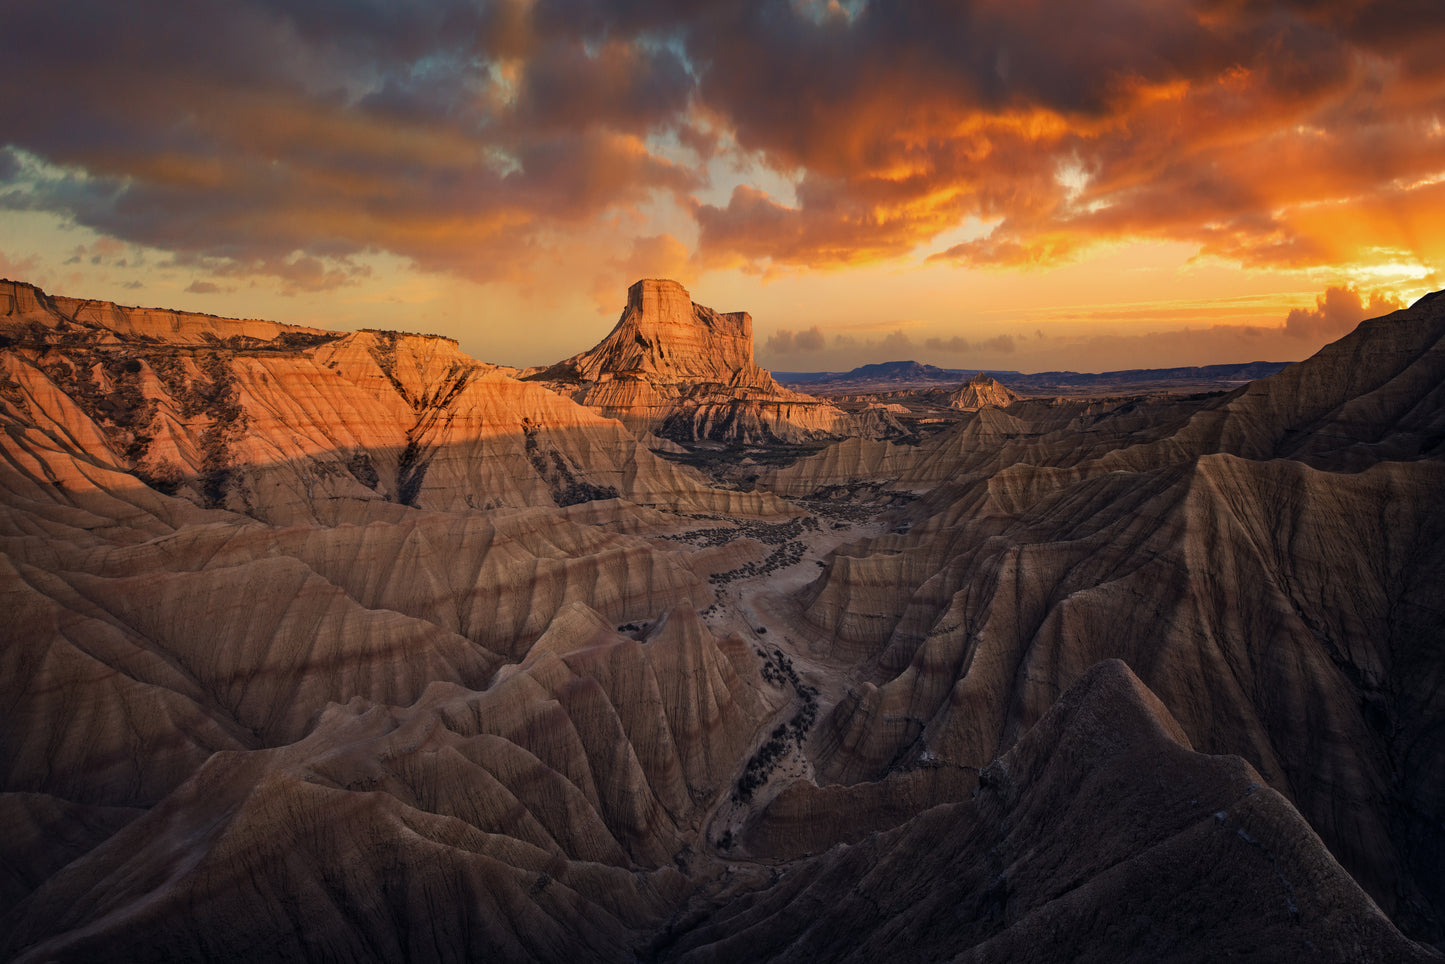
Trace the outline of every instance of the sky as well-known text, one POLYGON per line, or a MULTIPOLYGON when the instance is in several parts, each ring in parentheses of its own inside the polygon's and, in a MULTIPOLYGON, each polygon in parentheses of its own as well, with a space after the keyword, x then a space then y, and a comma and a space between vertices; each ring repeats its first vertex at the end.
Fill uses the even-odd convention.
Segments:
POLYGON ((374 327, 447 334, 479 360, 521 366, 548 363, 591 347, 616 323, 629 283, 647 276, 682 280, 700 305, 753 313, 758 362, 778 370, 843 370, 868 362, 910 358, 944 367, 1084 371, 1304 358, 1354 325, 1445 285, 1445 4, 1435 0, 762 0, 190 0, 6 0, 0 33, 0 275, 64 295, 346 329, 374 327))

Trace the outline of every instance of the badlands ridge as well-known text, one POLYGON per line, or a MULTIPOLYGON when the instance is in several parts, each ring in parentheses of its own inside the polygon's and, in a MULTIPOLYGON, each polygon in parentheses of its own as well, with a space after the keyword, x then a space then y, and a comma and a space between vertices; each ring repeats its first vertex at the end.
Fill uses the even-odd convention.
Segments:
POLYGON ((0 660, 0 953, 16 961, 265 960, 1441 960, 1445 906, 1445 294, 1366 323, 1306 361, 1228 392, 1147 398, 1015 398, 984 380, 960 388, 959 405, 928 434, 893 430, 891 402, 866 401, 865 417, 782 387, 753 362, 750 318, 698 307, 675 282, 641 281, 612 333, 593 349, 524 376, 470 359, 446 338, 373 331, 342 333, 53 297, 23 282, 0 283, 0 660))

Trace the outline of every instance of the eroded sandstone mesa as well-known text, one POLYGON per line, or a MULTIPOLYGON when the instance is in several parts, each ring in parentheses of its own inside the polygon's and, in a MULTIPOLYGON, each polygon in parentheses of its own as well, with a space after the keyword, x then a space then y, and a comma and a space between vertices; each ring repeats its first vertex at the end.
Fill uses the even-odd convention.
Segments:
POLYGON ((605 416, 618 419, 634 432, 685 441, 704 439, 745 442, 773 440, 792 441, 815 437, 849 434, 852 428, 850 417, 829 403, 782 387, 753 358, 752 319, 747 312, 720 313, 693 302, 687 290, 674 280, 644 279, 628 288, 628 303, 612 332, 598 345, 531 377, 605 416))
POLYGON ((948 398, 950 407, 965 411, 976 411, 988 406, 1003 408, 1019 399, 1018 395, 992 377, 980 372, 967 381, 948 398))
POLYGON ((62 482, 62 495, 93 485, 76 463, 130 474, 131 481, 214 508, 230 508, 269 522, 348 518, 369 502, 443 510, 567 505, 623 496, 632 502, 677 507, 696 495, 710 505, 720 498, 695 474, 656 457, 614 420, 465 355, 452 338, 373 330, 347 333, 55 297, 25 283, 0 282, 0 387, 13 402, 16 419, 9 444, 25 453, 18 464, 44 464, 30 475, 62 482))

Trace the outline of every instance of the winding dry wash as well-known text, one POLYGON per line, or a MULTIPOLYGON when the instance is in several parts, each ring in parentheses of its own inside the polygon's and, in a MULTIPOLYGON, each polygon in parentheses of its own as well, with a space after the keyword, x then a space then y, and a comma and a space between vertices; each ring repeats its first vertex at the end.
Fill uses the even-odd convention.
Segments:
POLYGON ((1445 910, 1445 293, 1369 321, 1300 364, 1207 390, 1047 395, 981 375, 959 385, 816 396, 785 387, 754 362, 751 317, 701 307, 674 281, 639 280, 601 343, 553 365, 519 371, 473 361, 449 338, 391 331, 337 332, 64 298, 17 281, 0 286, 0 956, 15 961, 702 961, 1441 960, 1445 910))

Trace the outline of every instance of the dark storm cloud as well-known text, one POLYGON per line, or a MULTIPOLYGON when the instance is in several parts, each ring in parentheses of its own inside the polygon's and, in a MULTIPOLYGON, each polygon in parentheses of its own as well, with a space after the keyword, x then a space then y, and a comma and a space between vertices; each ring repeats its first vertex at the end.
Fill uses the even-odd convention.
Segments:
POLYGON ((1406 242, 1410 226, 1375 224, 1352 250, 1312 232, 1284 208, 1378 192, 1396 180, 1428 177, 1445 167, 1438 126, 1445 90, 1403 60, 1412 51, 1445 42, 1440 5, 1386 9, 1384 4, 1197 4, 1116 0, 1101 4, 1022 2, 940 3, 869 4, 856 19, 807 17, 796 3, 763 4, 715 18, 688 48, 702 71, 702 97, 732 119, 740 144, 763 153, 781 170, 802 170, 796 206, 749 191, 699 211, 704 254, 716 261, 769 257, 784 264, 827 265, 903 251, 971 215, 999 222, 987 238, 950 249, 945 257, 968 263, 1037 264, 1070 257, 1100 238, 1151 237, 1198 242, 1208 251, 1257 263, 1316 263, 1406 242), (1411 30, 1378 26, 1403 14, 1411 30), (1082 183, 1072 188, 1059 173, 1071 166, 1082 183))
POLYGON ((262 1, 178 5, 145 0, 129 4, 18 1, 0 38, 0 56, 14 76, 26 76, 25 96, 0 98, 0 122, 9 144, 0 158, 0 205, 57 211, 105 234, 201 258, 214 269, 271 274, 290 287, 341 284, 355 275, 341 260, 371 250, 392 250, 424 265, 483 278, 505 275, 524 264, 541 235, 647 199, 653 191, 688 190, 698 177, 655 155, 643 140, 685 108, 692 81, 674 50, 657 44, 612 39, 598 46, 554 36, 529 40, 532 58, 513 64, 484 46, 499 8, 461 2, 326 2, 301 5, 262 1), (337 262, 316 269, 316 258, 337 262))
POLYGON ((1072 257, 1100 239, 1154 238, 1197 242, 1202 250, 1256 264, 1319 264, 1375 251, 1432 252, 1439 234, 1417 212, 1444 164, 1445 15, 1436 0, 1290 2, 1111 0, 1083 5, 1052 0, 925 0, 840 6, 808 1, 663 3, 658 0, 343 0, 174 3, 12 0, 0 44, 12 95, 0 99, 0 206, 55 211, 106 234, 298 285, 345 284, 364 251, 387 250, 433 268, 485 279, 518 273, 557 236, 660 195, 675 197, 698 222, 698 264, 834 266, 900 255, 976 216, 992 226, 987 235, 936 254, 968 264, 1041 264, 1072 257), (721 205, 687 199, 707 181, 704 168, 659 153, 669 140, 706 161, 734 151, 743 170, 760 163, 795 183, 787 202, 745 182, 721 205), (1317 206, 1340 204, 1348 228, 1332 231, 1317 206))
POLYGON ((642 133, 668 120, 685 108, 692 82, 680 58, 672 49, 609 40, 591 52, 576 43, 552 43, 537 51, 526 64, 513 122, 523 128, 574 128, 602 123, 617 129, 642 133))

